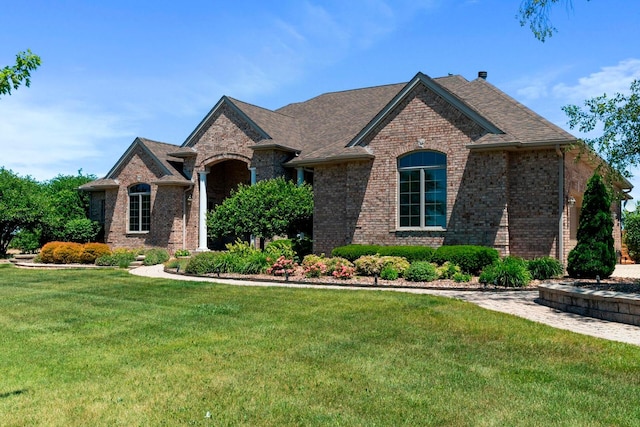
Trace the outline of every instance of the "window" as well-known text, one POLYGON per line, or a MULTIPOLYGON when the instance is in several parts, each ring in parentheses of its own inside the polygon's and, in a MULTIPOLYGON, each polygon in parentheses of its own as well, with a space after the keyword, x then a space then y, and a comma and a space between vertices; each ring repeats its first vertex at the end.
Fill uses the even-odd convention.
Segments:
POLYGON ((150 229, 150 199, 151 189, 149 184, 137 184, 129 188, 129 232, 148 232, 150 229))
POLYGON ((406 228, 446 227, 446 155, 437 152, 427 151, 419 151, 404 156, 398 159, 399 183, 399 227, 406 228))

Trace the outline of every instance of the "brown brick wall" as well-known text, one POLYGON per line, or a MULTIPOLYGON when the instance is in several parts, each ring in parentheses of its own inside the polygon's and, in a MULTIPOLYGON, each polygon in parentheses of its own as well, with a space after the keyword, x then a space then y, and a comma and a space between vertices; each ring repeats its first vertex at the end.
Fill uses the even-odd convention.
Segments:
POLYGON ((132 154, 131 158, 116 173, 115 177, 120 183, 120 189, 105 191, 105 242, 113 248, 120 248, 163 247, 172 252, 182 247, 182 207, 183 187, 173 186, 158 186, 150 183, 161 176, 162 172, 143 149, 137 148, 132 154), (137 183, 146 183, 151 184, 151 230, 147 233, 128 233, 128 188, 137 183))
POLYGON ((314 252, 329 252, 335 246, 351 243, 397 245, 407 244, 437 246, 444 244, 477 244, 494 245, 506 253, 508 249, 508 226, 506 209, 507 157, 506 153, 470 153, 466 146, 481 136, 483 132, 477 125, 427 89, 418 89, 374 132, 367 144, 376 156, 372 163, 354 163, 316 167, 314 173, 314 187, 316 206, 314 221, 314 252), (398 190, 397 157, 422 149, 438 151, 447 155, 447 230, 403 230, 397 228, 397 198, 398 190), (424 139, 423 149, 418 146, 418 139, 424 139))
POLYGON ((557 257, 557 241, 559 225, 559 199, 558 195, 559 185, 559 173, 560 159, 554 149, 539 150, 509 153, 509 210, 510 254, 528 259, 545 255, 557 257))

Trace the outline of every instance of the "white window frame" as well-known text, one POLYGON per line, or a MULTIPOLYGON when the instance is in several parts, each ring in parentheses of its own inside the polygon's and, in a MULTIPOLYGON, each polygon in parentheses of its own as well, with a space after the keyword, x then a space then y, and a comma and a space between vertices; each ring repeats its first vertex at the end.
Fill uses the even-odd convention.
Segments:
POLYGON ((127 234, 146 234, 150 232, 151 224, 151 185, 144 183, 136 183, 129 187, 127 193, 127 234), (137 218, 138 226, 138 230, 132 229, 131 214, 131 203, 132 197, 137 198, 137 202, 139 207, 139 213, 137 218), (143 208, 144 200, 144 196, 148 197, 149 205, 149 219, 148 223, 149 229, 144 231, 143 227, 144 221, 143 208), (148 191, 139 191, 133 192, 130 190, 139 185, 144 185, 148 186, 148 191))
POLYGON ((447 207, 448 203, 447 190, 448 177, 447 172, 447 154, 433 150, 424 150, 424 152, 432 152, 444 156, 445 164, 441 165, 434 165, 403 167, 399 167, 400 159, 422 152, 416 151, 402 155, 397 158, 397 202, 396 229, 399 231, 446 231, 447 221, 447 207), (425 225, 425 170, 444 170, 445 211, 444 214, 445 225, 425 225), (420 197, 419 201, 420 211, 420 226, 401 226, 401 173, 404 172, 414 171, 415 170, 420 170, 420 197))

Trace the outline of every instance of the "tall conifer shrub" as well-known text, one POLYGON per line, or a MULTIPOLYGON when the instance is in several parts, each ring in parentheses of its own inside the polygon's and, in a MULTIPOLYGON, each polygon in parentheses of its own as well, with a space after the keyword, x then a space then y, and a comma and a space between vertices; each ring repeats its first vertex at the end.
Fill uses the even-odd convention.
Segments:
POLYGON ((569 276, 585 278, 607 278, 613 273, 616 263, 616 257, 612 232, 613 228, 613 218, 610 210, 611 204, 611 197, 601 177, 596 173, 589 179, 584 196, 577 235, 578 242, 576 247, 569 252, 567 268, 569 276))

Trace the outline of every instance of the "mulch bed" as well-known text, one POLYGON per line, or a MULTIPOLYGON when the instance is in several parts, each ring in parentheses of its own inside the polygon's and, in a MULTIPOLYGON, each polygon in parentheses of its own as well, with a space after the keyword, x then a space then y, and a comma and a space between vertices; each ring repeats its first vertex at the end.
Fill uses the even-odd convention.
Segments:
MULTIPOLYGON (((610 290, 628 293, 640 293, 640 283, 638 279, 618 278, 610 278, 602 281, 598 284, 596 280, 579 280, 568 278, 553 279, 541 281, 535 280, 525 287, 521 288, 512 288, 496 287, 492 285, 486 286, 478 281, 478 277, 473 277, 471 281, 458 283, 452 280, 437 280, 429 282, 413 282, 400 278, 393 281, 389 281, 378 278, 376 283, 375 277, 358 276, 347 280, 326 276, 318 278, 305 278, 301 271, 289 277, 287 282, 294 283, 326 285, 395 288, 416 288, 429 289, 495 291, 506 290, 536 290, 540 284, 554 283, 600 290, 610 290)), ((270 282, 286 282, 285 278, 281 276, 264 275, 246 275, 226 273, 218 274, 208 274, 203 276, 213 278, 247 280, 270 282)), ((170 273, 176 273, 175 269, 164 269, 170 273)))

